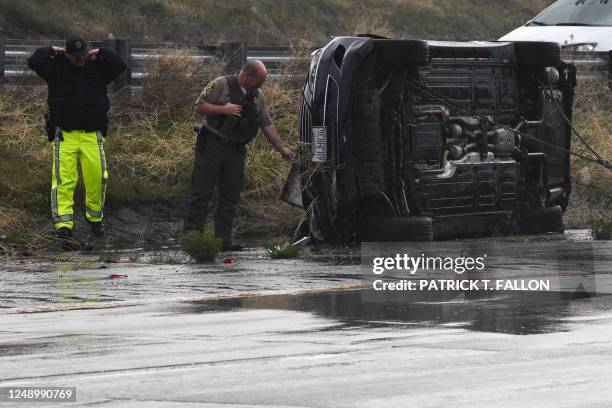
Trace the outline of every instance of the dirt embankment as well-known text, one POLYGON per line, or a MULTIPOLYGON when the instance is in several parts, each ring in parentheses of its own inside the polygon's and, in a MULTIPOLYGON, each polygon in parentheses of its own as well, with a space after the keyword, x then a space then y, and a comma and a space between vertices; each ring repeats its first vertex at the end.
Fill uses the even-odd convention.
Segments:
POLYGON ((322 45, 332 36, 363 32, 371 32, 395 37, 462 40, 495 39, 528 20, 553 1, 551 0, 512 0, 481 3, 461 0, 416 1, 394 0, 306 0, 246 2, 239 0, 202 0, 198 1, 180 0, 142 0, 135 2, 108 0, 76 3, 66 0, 0 0, 0 38, 61 38, 75 32, 88 38, 105 39, 111 33, 117 38, 129 38, 136 41, 216 44, 223 41, 243 41, 253 45, 284 45, 305 42, 322 45))

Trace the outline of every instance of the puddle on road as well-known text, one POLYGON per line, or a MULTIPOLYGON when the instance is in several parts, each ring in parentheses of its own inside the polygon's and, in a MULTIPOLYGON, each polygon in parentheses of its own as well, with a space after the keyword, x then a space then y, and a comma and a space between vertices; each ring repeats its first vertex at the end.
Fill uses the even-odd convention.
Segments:
POLYGON ((440 302, 440 294, 429 300, 422 298, 416 301, 379 303, 363 300, 372 298, 368 290, 311 293, 296 295, 281 295, 250 297, 191 303, 178 308, 177 313, 200 313, 252 309, 268 309, 307 312, 340 322, 338 329, 352 327, 394 327, 410 329, 416 325, 421 327, 444 326, 477 331, 503 333, 521 335, 568 331, 566 324, 568 319, 612 310, 612 296, 601 296, 590 298, 585 294, 561 294, 557 292, 462 292, 440 302))
POLYGON ((67 351, 71 357, 110 355, 117 351, 116 342, 116 338, 109 336, 100 336, 84 334, 66 333, 62 334, 36 338, 28 338, 24 340, 0 343, 0 357, 6 357, 24 355, 46 354, 51 355, 62 352, 67 351), (87 344, 91 349, 84 348, 82 344, 87 344))
POLYGON ((64 262, 58 264, 56 268, 57 272, 69 272, 82 270, 86 270, 99 269, 99 265, 95 263, 91 262, 82 263, 76 262, 64 262))

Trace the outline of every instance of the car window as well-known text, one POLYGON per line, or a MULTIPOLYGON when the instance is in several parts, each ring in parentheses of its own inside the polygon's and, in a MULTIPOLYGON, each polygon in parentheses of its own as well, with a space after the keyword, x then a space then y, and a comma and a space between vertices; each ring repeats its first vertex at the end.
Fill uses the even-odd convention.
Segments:
POLYGON ((612 1, 604 0, 560 0, 546 9, 532 21, 529 25, 559 25, 612 26, 612 1))

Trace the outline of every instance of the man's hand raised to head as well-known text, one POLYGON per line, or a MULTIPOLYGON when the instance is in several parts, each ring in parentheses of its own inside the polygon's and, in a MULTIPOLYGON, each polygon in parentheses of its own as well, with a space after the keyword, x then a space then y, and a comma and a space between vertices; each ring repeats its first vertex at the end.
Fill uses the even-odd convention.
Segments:
POLYGON ((88 55, 89 59, 93 61, 97 59, 99 55, 99 48, 95 48, 88 51, 88 55))

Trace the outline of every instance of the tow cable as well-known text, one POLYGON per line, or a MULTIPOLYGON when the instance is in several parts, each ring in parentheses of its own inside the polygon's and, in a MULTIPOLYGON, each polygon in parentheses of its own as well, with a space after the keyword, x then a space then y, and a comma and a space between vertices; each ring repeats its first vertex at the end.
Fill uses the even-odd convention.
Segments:
POLYGON ((557 111, 563 118, 578 139, 597 159, 590 158, 592 157, 583 156, 573 152, 570 153, 584 160, 599 164, 608 170, 612 170, 612 164, 606 159, 589 144, 581 133, 575 128, 573 124, 565 114, 558 104, 557 100, 554 97, 552 87, 549 81, 547 88, 539 81, 540 86, 545 90, 545 96, 552 101, 557 111))

